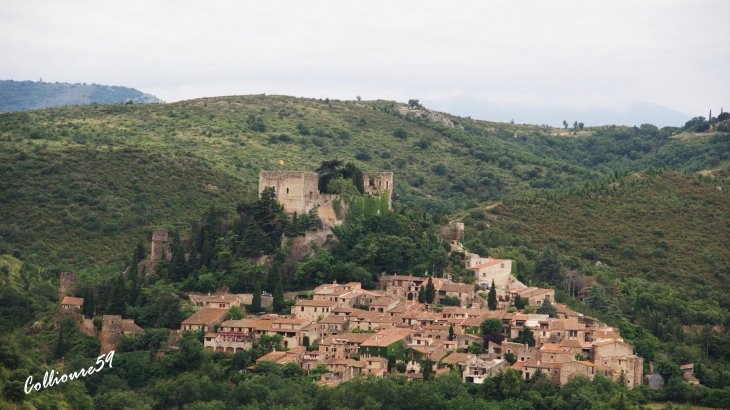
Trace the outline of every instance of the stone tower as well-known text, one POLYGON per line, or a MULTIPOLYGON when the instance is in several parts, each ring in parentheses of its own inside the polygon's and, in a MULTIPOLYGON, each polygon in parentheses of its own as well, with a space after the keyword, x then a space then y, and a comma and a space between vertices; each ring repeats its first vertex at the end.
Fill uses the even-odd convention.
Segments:
POLYGON ((66 272, 62 272, 60 276, 59 297, 59 303, 62 302, 67 293, 75 293, 77 287, 78 281, 77 274, 73 273, 66 272))
POLYGON ((389 206, 391 206, 393 187, 393 172, 363 172, 364 193, 376 196, 382 195, 386 190, 388 195, 388 200, 389 206))
POLYGON ((122 315, 104 315, 102 318, 102 328, 99 336, 101 344, 101 350, 100 354, 106 354, 115 349, 119 342, 123 327, 122 315))
POLYGON ((162 259, 163 257, 168 258, 171 256, 171 251, 172 239, 169 235, 167 230, 153 230, 152 237, 152 242, 150 258, 152 261, 156 261, 162 259))

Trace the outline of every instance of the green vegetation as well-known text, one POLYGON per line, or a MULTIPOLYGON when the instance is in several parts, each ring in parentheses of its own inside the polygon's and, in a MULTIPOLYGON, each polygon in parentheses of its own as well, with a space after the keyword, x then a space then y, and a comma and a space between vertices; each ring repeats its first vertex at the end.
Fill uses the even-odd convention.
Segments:
MULTIPOLYGON (((204 99, 165 105, 126 104, 77 106, 0 115, 0 309, 1 407, 25 401, 39 409, 72 408, 333 408, 623 408, 666 400, 722 406, 730 382, 728 277, 729 270, 728 139, 716 120, 704 134, 702 120, 678 129, 599 127, 581 131, 575 138, 552 137, 550 128, 489 123, 444 115, 442 122, 388 101, 354 102, 253 96, 204 99), (464 253, 454 252, 438 231, 456 211, 466 226, 465 247, 472 252, 515 260, 513 273, 525 284, 556 288, 556 301, 615 326, 646 362, 657 361, 668 375, 666 388, 654 393, 643 387, 631 390, 599 376, 590 382, 579 378, 558 390, 539 372, 525 382, 511 369, 481 385, 463 384, 455 373, 406 384, 405 378, 355 380, 333 388, 318 388, 312 382, 328 370, 318 367, 306 379, 297 365, 254 361, 271 350, 283 350, 281 336, 262 336, 251 350, 233 355, 203 351, 201 332, 187 332, 169 349, 169 333, 193 312, 186 291, 208 292, 224 287, 234 292, 254 292, 251 311, 261 312, 261 291, 274 294, 273 311, 287 312, 293 302, 284 299, 284 290, 310 289, 323 283, 357 281, 372 290, 381 272, 451 278, 473 284, 473 273, 464 267, 464 253), (100 375, 27 396, 19 391, 26 376, 52 369, 74 370, 92 364, 100 345, 57 314, 58 278, 61 271, 77 271, 87 317, 121 313, 146 329, 142 335, 123 338, 113 367, 100 375), (303 170, 320 172, 320 191, 343 195, 334 207, 344 224, 332 229, 338 240, 315 250, 302 261, 293 261, 280 239, 315 229, 322 224, 316 211, 289 220, 269 189, 258 195, 259 170, 303 170), (154 272, 120 274, 146 257, 148 237, 157 226, 171 230, 173 258, 159 262, 154 272), (391 170, 395 173, 394 206, 389 212, 387 201, 362 194, 362 171, 391 170), (692 387, 677 377, 677 364, 696 362, 696 375, 705 387, 692 387), (252 261, 268 254, 267 265, 252 261), (477 201, 502 201, 481 207, 477 201)), ((360 352, 387 356, 390 367, 405 370, 406 351, 397 343, 360 352)), ((498 318, 468 330, 488 343, 505 339, 498 318)), ((436 294, 430 279, 417 300, 434 303, 436 294)), ((534 345, 532 333, 524 329, 516 341, 534 345)), ((546 303, 538 311, 554 315, 554 307, 546 303)), ((229 318, 241 318, 242 310, 230 309, 229 318)), ((420 102, 412 100, 409 108, 421 111, 420 102)), ((498 300, 485 293, 491 307, 498 300)), ((467 351, 481 352, 476 342, 467 351)))
POLYGON ((129 101, 136 103, 160 103, 164 102, 155 97, 132 88, 117 86, 109 86, 94 84, 85 84, 53 83, 26 81, 0 80, 0 112, 21 111, 69 105, 76 105, 97 103, 104 104, 125 103, 129 101))

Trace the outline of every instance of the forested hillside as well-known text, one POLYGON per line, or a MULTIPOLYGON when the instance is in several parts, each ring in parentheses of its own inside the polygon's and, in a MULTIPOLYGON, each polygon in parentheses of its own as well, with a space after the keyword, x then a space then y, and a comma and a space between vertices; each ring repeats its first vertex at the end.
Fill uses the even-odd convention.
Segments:
MULTIPOLYGON (((33 404, 36 408, 122 409, 319 408, 628 408, 660 399, 719 405, 730 399, 728 277, 730 266, 729 138, 719 122, 693 120, 685 128, 621 127, 576 128, 570 136, 555 136, 556 130, 543 127, 484 122, 427 111, 416 102, 310 100, 279 96, 235 96, 159 104, 117 104, 62 107, 0 115, 0 319, 1 406, 33 404), (556 301, 615 326, 646 362, 662 362, 672 377, 665 389, 651 391, 645 386, 631 390, 598 375, 592 382, 577 379, 558 390, 541 374, 524 381, 514 372, 490 378, 482 385, 464 384, 453 374, 431 380, 407 382, 404 377, 348 382, 334 388, 316 388, 321 368, 302 378, 300 366, 255 363, 260 356, 280 347, 274 338, 260 339, 252 349, 233 355, 203 350, 202 332, 189 332, 170 346, 169 333, 193 312, 185 291, 211 292, 224 287, 233 292, 274 293, 272 311, 288 312, 292 302, 284 300, 284 290, 307 291, 322 283, 357 281, 371 290, 382 272, 419 276, 448 274, 457 282, 474 283, 473 273, 440 235, 440 227, 457 218, 466 224, 465 247, 472 252, 515 260, 513 272, 525 284, 556 288, 556 301), (319 226, 316 213, 287 218, 270 189, 258 196, 258 173, 263 170, 313 171, 337 163, 352 179, 335 179, 349 196, 344 225, 332 228, 337 239, 302 260, 291 257, 280 238, 296 238, 319 226), (28 395, 20 393, 29 374, 39 380, 47 369, 74 370, 94 364, 100 343, 57 314, 59 272, 77 272, 87 316, 119 314, 146 328, 139 338, 123 338, 112 370, 28 395), (151 230, 167 227, 173 239, 172 257, 141 277, 124 269, 147 257, 151 230), (393 211, 383 201, 358 194, 363 171, 394 171, 393 211), (692 386, 681 381, 676 363, 697 362, 696 374, 704 386, 692 386), (270 255, 267 265, 254 263, 262 255, 270 255)), ((247 310, 263 311, 259 301, 247 310)))
POLYGON ((87 84, 56 83, 25 81, 0 80, 0 112, 21 111, 70 105, 96 104, 110 104, 131 101, 135 103, 160 103, 164 102, 154 96, 128 87, 87 84))

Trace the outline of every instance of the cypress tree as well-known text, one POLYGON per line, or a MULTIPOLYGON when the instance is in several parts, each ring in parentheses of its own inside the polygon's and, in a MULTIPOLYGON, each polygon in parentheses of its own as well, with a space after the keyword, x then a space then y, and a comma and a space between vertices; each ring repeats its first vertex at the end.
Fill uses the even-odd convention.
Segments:
POLYGON ((281 280, 279 280, 275 288, 273 295, 273 305, 274 311, 278 312, 282 312, 285 306, 284 294, 283 287, 281 280))
POLYGON ((122 274, 120 274, 112 280, 111 287, 111 291, 109 295, 109 303, 107 309, 107 314, 122 315, 126 312, 126 305, 125 300, 127 296, 126 282, 122 274))
POLYGON ((454 339, 454 332, 453 325, 452 323, 449 327, 448 340, 451 341, 454 339))
POLYGON ((418 295, 418 302, 420 303, 424 303, 426 302, 425 293, 425 288, 426 287, 422 286, 419 288, 418 295))
POLYGON ((424 381, 428 381, 432 379, 433 378, 432 369, 432 363, 430 359, 431 358, 427 358, 424 363, 422 371, 424 381))
POLYGON ((253 296, 252 301, 251 308, 254 313, 260 312, 262 308, 261 305, 261 294, 262 292, 261 287, 258 280, 257 280, 254 285, 253 292, 253 296))
POLYGON ((425 293, 425 297, 426 303, 433 303, 435 298, 435 290, 434 286, 430 277, 429 276, 428 284, 427 282, 425 293))
POLYGON ((492 282, 489 293, 488 294, 488 301, 487 299, 489 309, 492 310, 496 310, 497 308, 497 303, 496 290, 494 280, 492 280, 492 282))

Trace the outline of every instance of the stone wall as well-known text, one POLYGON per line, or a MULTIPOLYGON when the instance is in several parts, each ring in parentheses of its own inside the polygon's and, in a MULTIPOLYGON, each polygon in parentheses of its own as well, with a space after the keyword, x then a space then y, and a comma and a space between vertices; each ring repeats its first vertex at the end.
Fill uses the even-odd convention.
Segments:
POLYGON ((62 272, 60 276, 59 297, 59 303, 62 302, 64 297, 69 293, 75 293, 78 282, 77 274, 73 273, 66 272, 62 272))
POLYGON ((393 172, 363 172, 364 192, 371 195, 378 196, 382 195, 387 190, 389 207, 391 206, 393 187, 393 172))
POLYGON ((313 256, 312 245, 316 244, 317 247, 322 248, 329 236, 335 234, 327 227, 314 231, 306 231, 305 236, 289 237, 284 237, 282 244, 282 246, 291 246, 290 258, 295 261, 301 261, 307 255, 313 256))
POLYGON ((101 354, 106 354, 115 349, 119 342, 123 327, 122 317, 119 315, 102 315, 102 328, 99 336, 101 344, 101 354))
POLYGON ((151 247, 150 260, 155 261, 162 259, 163 257, 167 258, 171 258, 171 251, 172 239, 169 235, 167 230, 154 230, 152 234, 152 243, 151 247))

